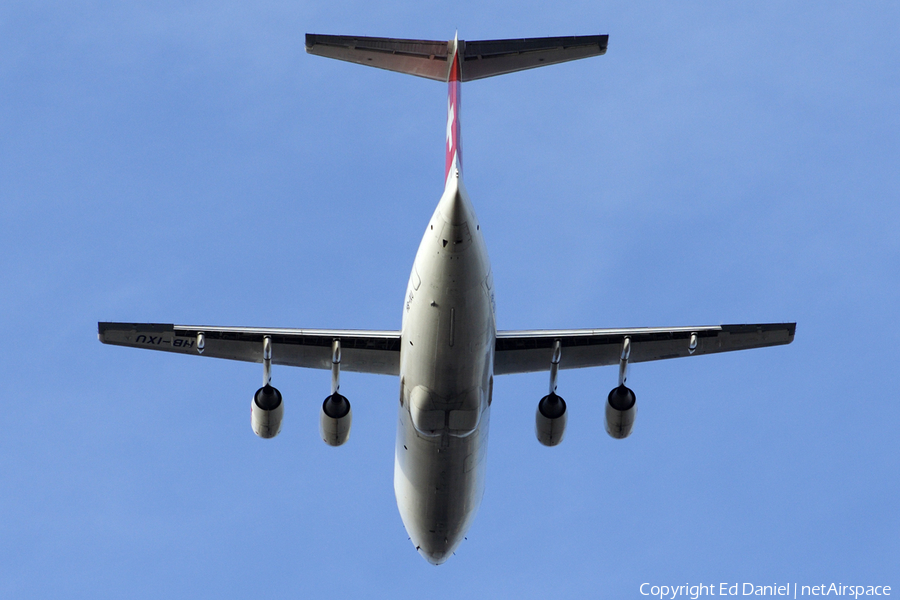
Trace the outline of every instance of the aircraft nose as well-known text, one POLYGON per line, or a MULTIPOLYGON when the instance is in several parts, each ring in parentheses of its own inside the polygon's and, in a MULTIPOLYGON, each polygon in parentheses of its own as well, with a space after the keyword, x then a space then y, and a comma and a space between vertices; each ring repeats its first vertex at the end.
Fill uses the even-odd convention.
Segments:
POLYGON ((453 543, 447 538, 430 537, 422 541, 416 550, 430 563, 436 566, 446 562, 453 554, 453 549, 457 544, 453 543))

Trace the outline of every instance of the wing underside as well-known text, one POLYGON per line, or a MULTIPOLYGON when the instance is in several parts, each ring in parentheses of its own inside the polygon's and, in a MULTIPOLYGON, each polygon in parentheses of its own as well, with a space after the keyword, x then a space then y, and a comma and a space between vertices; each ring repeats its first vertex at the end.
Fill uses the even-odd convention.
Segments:
MULTIPOLYGON (((341 340, 341 370, 399 376, 400 352, 400 331, 382 331, 195 326, 145 323, 101 323, 97 325, 100 341, 108 344, 258 363, 263 362, 263 341, 266 336, 272 341, 272 364, 331 370, 333 340, 341 340), (202 353, 199 347, 201 333, 203 341, 202 353)), ((796 323, 777 324, 723 325, 692 327, 515 331, 502 331, 497 334, 494 367, 495 375, 548 371, 554 347, 559 340, 561 348, 560 369, 584 368, 618 364, 625 338, 629 337, 631 348, 629 363, 642 362, 788 344, 793 341, 796 323), (697 344, 691 349, 692 338, 697 344)))
POLYGON ((793 341, 796 323, 777 324, 725 325, 696 327, 536 331, 500 331, 497 336, 494 371, 496 375, 545 371, 549 370, 555 341, 559 340, 561 348, 560 369, 583 368, 618 364, 626 336, 631 339, 630 362, 642 362, 787 344, 793 341), (696 347, 691 348, 692 337, 696 340, 696 347))
POLYGON ((332 344, 335 339, 341 340, 341 370, 394 375, 399 375, 400 333, 395 331, 374 331, 192 326, 166 324, 98 323, 98 334, 101 342, 108 344, 259 363, 263 362, 263 341, 266 336, 271 338, 273 364, 331 370, 332 366, 332 344), (198 348, 200 334, 203 334, 203 351, 198 348))

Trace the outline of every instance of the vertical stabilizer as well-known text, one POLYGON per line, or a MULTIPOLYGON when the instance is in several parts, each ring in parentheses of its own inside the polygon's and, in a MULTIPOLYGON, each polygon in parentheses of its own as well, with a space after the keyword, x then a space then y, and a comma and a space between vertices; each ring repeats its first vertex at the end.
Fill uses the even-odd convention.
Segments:
POLYGON ((450 67, 448 75, 448 105, 445 174, 445 183, 457 170, 461 176, 462 166, 462 151, 460 118, 461 102, 461 72, 460 47, 460 43, 456 37, 449 45, 451 49, 450 67))

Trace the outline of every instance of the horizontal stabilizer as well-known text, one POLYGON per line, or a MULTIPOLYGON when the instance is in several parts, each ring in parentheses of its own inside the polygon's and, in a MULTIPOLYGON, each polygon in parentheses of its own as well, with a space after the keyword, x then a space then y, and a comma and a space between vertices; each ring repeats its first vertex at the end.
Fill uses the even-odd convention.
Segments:
POLYGON ((402 39, 306 34, 306 49, 308 53, 331 58, 442 81, 447 81, 450 66, 448 62, 448 42, 402 39))
POLYGON ((594 56, 606 54, 608 35, 595 35, 593 36, 573 36, 563 37, 476 41, 465 43, 462 68, 462 81, 468 81, 594 56))
MULTIPOLYGON (((577 36, 456 42, 460 59, 461 81, 468 81, 604 54, 607 48, 608 35, 577 36)), ((402 39, 306 34, 306 49, 308 53, 441 81, 449 81, 453 46, 454 42, 402 39)))

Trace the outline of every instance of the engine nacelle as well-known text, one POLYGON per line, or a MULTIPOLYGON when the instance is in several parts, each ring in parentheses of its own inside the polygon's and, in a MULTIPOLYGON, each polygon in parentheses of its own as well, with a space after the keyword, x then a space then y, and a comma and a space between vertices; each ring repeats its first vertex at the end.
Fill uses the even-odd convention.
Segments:
POLYGON ((535 431, 538 441, 545 446, 554 446, 559 444, 563 439, 567 422, 566 404, 564 399, 552 392, 541 399, 537 407, 535 425, 535 431))
POLYGON ((338 393, 334 393, 324 400, 320 414, 320 435, 327 444, 333 446, 339 446, 345 443, 349 438, 352 420, 352 413, 350 403, 347 398, 338 393))
POLYGON ((273 438, 279 433, 284 412, 281 392, 269 384, 257 390, 251 402, 251 427, 256 435, 266 439, 273 438))
POLYGON ((636 397, 633 391, 623 384, 612 390, 609 395, 605 413, 606 430, 609 435, 616 439, 624 439, 631 434, 636 414, 636 397))

